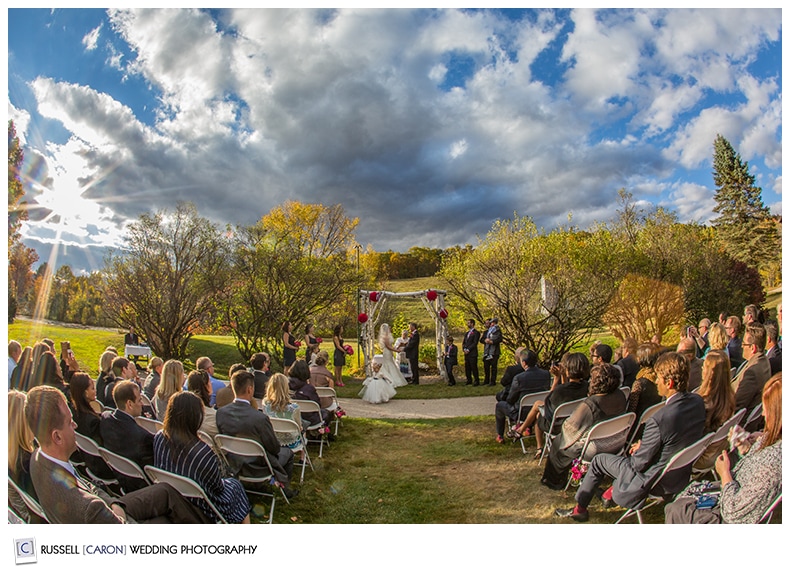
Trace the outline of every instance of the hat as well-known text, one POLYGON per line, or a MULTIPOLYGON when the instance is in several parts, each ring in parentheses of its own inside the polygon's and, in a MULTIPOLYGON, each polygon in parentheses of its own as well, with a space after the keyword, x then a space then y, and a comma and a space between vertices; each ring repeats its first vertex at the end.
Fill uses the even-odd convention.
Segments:
POLYGON ((490 322, 495 323, 499 324, 498 323, 498 318, 495 317, 490 319, 490 322))
POLYGON ((379 364, 379 365, 383 364, 383 355, 381 354, 375 354, 373 358, 373 363, 375 364, 379 364))

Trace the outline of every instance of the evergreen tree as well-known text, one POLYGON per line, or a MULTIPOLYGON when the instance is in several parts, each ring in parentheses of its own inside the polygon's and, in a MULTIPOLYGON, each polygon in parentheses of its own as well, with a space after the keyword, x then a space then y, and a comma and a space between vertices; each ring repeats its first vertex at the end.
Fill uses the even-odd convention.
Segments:
POLYGON ((781 261, 781 245, 776 221, 762 201, 761 188, 755 185, 755 178, 749 171, 748 162, 744 162, 728 141, 718 134, 714 143, 713 174, 716 191, 715 195, 716 205, 714 209, 719 215, 713 222, 728 253, 734 258, 762 270, 770 269, 777 261, 781 261))

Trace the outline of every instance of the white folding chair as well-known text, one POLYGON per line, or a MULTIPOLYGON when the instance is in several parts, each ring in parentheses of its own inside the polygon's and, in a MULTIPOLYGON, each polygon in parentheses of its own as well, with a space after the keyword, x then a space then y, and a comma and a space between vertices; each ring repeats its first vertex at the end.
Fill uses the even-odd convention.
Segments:
POLYGON ((691 466, 696 459, 704 452, 713 437, 714 433, 709 433, 697 441, 675 453, 670 459, 659 475, 653 480, 650 489, 646 497, 632 508, 628 508, 616 523, 618 524, 635 513, 638 519, 639 524, 643 524, 643 511, 664 501, 664 496, 655 495, 651 492, 659 485, 666 474, 673 471, 682 469, 691 466))
POLYGON ((156 434, 160 430, 163 428, 163 423, 155 419, 151 419, 141 416, 135 417, 137 424, 152 434, 156 434))
POLYGON ((267 485, 273 482, 277 485, 286 503, 290 503, 282 485, 275 481, 274 473, 264 447, 255 440, 217 433, 214 438, 215 444, 225 457, 230 454, 242 457, 253 458, 262 458, 268 469, 269 474, 265 476, 250 476, 239 473, 237 477, 244 485, 247 492, 272 499, 270 512, 269 523, 273 521, 275 502, 275 496, 268 492, 254 490, 248 486, 262 484, 267 485))
MULTIPOLYGON (((517 420, 516 424, 519 425, 525 420, 527 415, 535 403, 539 401, 545 401, 546 397, 550 394, 550 391, 541 391, 537 392, 531 393, 522 396, 519 402, 519 410, 517 416, 517 420)), ((529 438, 522 436, 519 440, 523 453, 526 454, 525 438, 529 438)))
POLYGON ((98 451, 109 467, 116 473, 130 478, 142 480, 146 485, 150 485, 151 483, 148 477, 138 464, 130 459, 126 458, 103 447, 98 447, 98 451))
POLYGON ((632 444, 635 438, 638 433, 639 428, 651 417, 662 408, 665 406, 665 401, 662 401, 645 409, 639 419, 639 420, 633 428, 631 433, 627 440, 626 447, 631 444, 632 444))
POLYGON ((140 393, 141 401, 144 407, 150 407, 155 417, 156 415, 156 408, 152 401, 148 398, 149 397, 142 392, 140 393))
POLYGON ((751 423, 759 419, 762 415, 762 409, 763 411, 762 402, 761 404, 756 405, 749 414, 742 426, 744 428, 748 427, 751 423))
POLYGON ((23 489, 9 476, 8 479, 8 485, 18 496, 27 508, 29 513, 37 516, 46 524, 50 523, 50 522, 40 504, 30 495, 23 489))
MULTIPOLYGON (((103 462, 104 460, 99 450, 99 445, 91 438, 75 432, 77 447, 82 453, 96 458, 103 462)), ((87 463, 85 466, 85 471, 92 482, 98 482, 110 485, 119 485, 117 479, 111 478, 105 478, 97 476, 91 471, 90 467, 87 463)), ((111 471, 113 469, 108 466, 111 471)))
POLYGON ((625 395, 626 401, 626 403, 629 399, 631 391, 631 388, 627 386, 621 386, 620 389, 623 393, 625 395))
MULTIPOLYGON (((331 387, 315 387, 319 398, 332 398, 332 404, 325 408, 334 414, 339 407, 339 405, 335 389, 331 387)), ((335 436, 337 436, 340 422, 340 419, 336 415, 334 420, 335 428, 335 436)))
POLYGON ((319 458, 322 458, 323 448, 326 440, 324 433, 320 433, 320 440, 310 440, 307 436, 307 432, 316 431, 320 431, 325 426, 321 414, 321 409, 319 404, 313 401, 307 400, 293 400, 299 406, 303 421, 305 419, 304 414, 314 413, 318 413, 319 422, 315 424, 311 425, 304 429, 307 442, 319 442, 319 458))
POLYGON ((173 473, 150 465, 146 465, 144 471, 149 476, 151 483, 164 483, 168 484, 174 488, 183 496, 187 498, 202 499, 217 517, 219 522, 226 524, 228 523, 226 519, 209 498, 201 486, 190 478, 173 473))
MULTIPOLYGON (((736 425, 742 418, 747 409, 743 408, 734 414, 731 418, 724 422, 714 434, 709 444, 714 444, 724 439, 728 436, 730 429, 736 425)), ((696 480, 709 472, 713 472, 715 476, 715 458, 714 462, 705 468, 692 467, 692 473, 696 480)))
POLYGON ((315 472, 315 470, 310 459, 309 454, 306 448, 306 439, 298 423, 294 420, 274 417, 269 418, 275 433, 291 434, 296 433, 301 437, 301 441, 299 445, 290 448, 294 454, 303 453, 304 459, 299 464, 302 468, 301 472, 300 483, 303 483, 306 466, 309 464, 310 468, 315 472))
POLYGON ((585 399, 584 398, 564 403, 558 406, 553 413, 550 429, 545 435, 545 444, 540 457, 539 464, 540 464, 549 451, 553 441, 558 436, 561 431, 556 428, 559 423, 570 416, 575 410, 585 399))
MULTIPOLYGON (((607 448, 597 448, 595 454, 607 452, 617 454, 621 453, 625 446, 632 424, 636 418, 636 414, 631 412, 597 423, 589 430, 584 441, 582 450, 578 457, 583 464, 590 464, 592 456, 588 455, 589 446, 598 440, 600 444, 605 442, 607 448)), ((570 473, 564 490, 567 491, 571 481, 570 473)))
POLYGON ((8 524, 25 524, 27 523, 24 518, 23 518, 13 509, 10 506, 8 509, 8 524))

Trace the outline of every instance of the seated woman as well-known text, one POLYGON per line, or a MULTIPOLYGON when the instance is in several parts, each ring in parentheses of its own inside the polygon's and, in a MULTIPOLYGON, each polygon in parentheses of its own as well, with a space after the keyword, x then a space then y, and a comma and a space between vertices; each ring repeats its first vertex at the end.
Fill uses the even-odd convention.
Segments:
POLYGON ((206 432, 213 438, 219 432, 216 422, 216 410, 210 406, 210 399, 212 387, 208 371, 202 370, 192 370, 187 377, 187 390, 194 393, 200 398, 204 406, 204 418, 199 430, 206 432))
POLYGON ((665 522, 686 524, 693 523, 725 523, 752 524, 757 523, 782 491, 782 382, 780 371, 766 382, 762 394, 762 403, 766 429, 761 433, 752 433, 744 442, 735 441, 742 458, 730 471, 730 457, 724 448, 716 461, 716 471, 721 478, 720 483, 694 482, 678 495, 676 499, 665 507, 665 522), (708 503, 713 507, 698 507, 701 497, 709 495, 708 503))
POLYGON ((96 395, 101 398, 105 397, 105 391, 107 386, 115 380, 115 376, 112 370, 112 362, 117 357, 117 353, 111 350, 105 350, 100 357, 99 364, 99 374, 96 380, 96 395))
MULTIPOLYGON (((223 468, 217 456, 211 448, 199 439, 197 432, 203 421, 204 410, 203 401, 193 393, 181 392, 172 395, 165 410, 163 429, 154 436, 154 466, 173 473, 190 478, 201 486, 210 500, 229 523, 249 523, 251 506, 242 484, 235 478, 223 476, 223 468)), ((216 520, 213 511, 204 501, 200 500, 195 503, 209 519, 216 520)))
MULTIPOLYGON (((310 372, 309 383, 315 387, 327 387, 334 388, 334 381, 333 374, 326 366, 329 360, 327 351, 320 351, 316 357, 314 365, 310 367, 310 372)), ((332 404, 334 400, 330 397, 320 397, 321 401, 320 405, 324 408, 329 408, 332 404)))
POLYGON ((69 386, 64 380, 59 362, 53 353, 47 351, 40 355, 35 371, 34 380, 32 386, 47 385, 54 387, 61 391, 65 395, 68 401, 70 395, 69 386))
POLYGON ((635 412, 637 422, 644 411, 649 407, 662 401, 656 385, 656 375, 653 369, 654 364, 662 352, 661 347, 655 343, 649 342, 638 345, 636 356, 637 362, 640 368, 636 376, 628 402, 628 412, 635 412))
MULTIPOLYGON (((304 360, 301 359, 294 362, 289 371, 289 389, 293 394, 293 398, 297 400, 307 400, 312 401, 320 405, 320 399, 314 387, 308 382, 310 378, 310 372, 309 368, 304 360)), ((332 413, 324 408, 320 408, 321 413, 319 418, 318 413, 302 413, 302 418, 309 422, 309 426, 318 424, 322 419, 327 426, 331 422, 332 418, 332 413)))
MULTIPOLYGON (((294 420, 302 429, 303 425, 298 404, 291 401, 289 389, 289 379, 283 374, 277 373, 272 376, 267 385, 266 394, 263 405, 263 412, 271 418, 277 418, 294 420)), ((301 433, 295 432, 293 433, 275 433, 281 445, 293 449, 302 444, 302 438, 301 433)))
MULTIPOLYGON (((735 412, 735 395, 731 385, 730 374, 730 361, 724 350, 712 350, 707 353, 702 368, 702 380, 698 392, 704 398, 706 413, 706 419, 704 433, 716 432, 735 412)), ((712 465, 723 449, 727 448, 727 437, 710 445, 694 464, 694 468, 705 469, 712 465)))
POLYGON ((17 364, 12 372, 12 374, 9 388, 24 391, 29 387, 29 380, 33 370, 32 357, 33 348, 29 346, 26 346, 21 354, 17 364))
MULTIPOLYGON (((565 487, 573 460, 581 454, 585 438, 590 429, 597 423, 624 413, 626 408, 626 397, 620 389, 620 372, 618 368, 608 363, 593 366, 591 372, 588 396, 564 422, 560 434, 552 443, 541 483, 554 490, 561 490, 565 487)), ((598 452, 607 452, 602 444, 600 451, 593 446, 588 447, 588 456, 592 456, 598 452)))
MULTIPOLYGON (((34 436, 26 421, 24 412, 25 394, 14 389, 8 392, 8 474, 17 486, 37 500, 37 497, 30 474, 30 458, 35 448, 34 441, 34 436)), ((30 515, 25 504, 15 491, 9 489, 9 503, 20 517, 30 522, 30 515)))
POLYGON ((78 371, 73 373, 70 385, 71 397, 71 406, 74 420, 77 426, 76 431, 77 432, 92 439, 101 445, 102 440, 99 428, 100 418, 100 414, 93 406, 96 400, 96 386, 94 382, 87 373, 78 371))
POLYGON ((160 379, 160 383, 154 395, 153 405, 159 421, 163 421, 165 412, 170 398, 175 394, 181 392, 185 378, 183 365, 179 360, 171 359, 166 362, 163 367, 160 379))

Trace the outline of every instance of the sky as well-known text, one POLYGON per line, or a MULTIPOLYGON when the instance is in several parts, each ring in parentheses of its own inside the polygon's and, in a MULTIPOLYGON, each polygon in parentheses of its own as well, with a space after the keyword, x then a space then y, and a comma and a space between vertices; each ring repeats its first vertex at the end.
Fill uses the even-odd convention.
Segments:
POLYGON ((643 207, 662 206, 676 212, 681 221, 707 222, 715 216, 711 158, 716 134, 724 135, 749 165, 772 212, 781 214, 781 53, 781 9, 685 9, 636 10, 314 9, 274 10, 8 9, 8 112, 25 147, 24 182, 31 209, 22 237, 45 260, 71 265, 75 273, 100 268, 106 248, 122 246, 125 224, 143 212, 173 208, 181 200, 195 203, 200 214, 219 224, 252 224, 284 200, 343 205, 348 216, 359 218, 356 241, 377 251, 476 244, 496 220, 525 214, 547 230, 570 222, 581 229, 615 217, 619 188, 626 188, 643 207))

